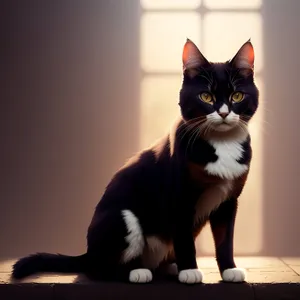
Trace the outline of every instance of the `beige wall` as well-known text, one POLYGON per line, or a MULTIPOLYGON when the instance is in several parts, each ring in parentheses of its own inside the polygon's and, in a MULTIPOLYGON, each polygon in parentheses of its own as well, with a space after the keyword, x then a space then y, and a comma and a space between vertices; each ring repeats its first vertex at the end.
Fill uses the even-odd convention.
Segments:
POLYGON ((6 1, 5 9, 1 11, 1 21, 6 24, 1 48, 6 52, 1 55, 1 74, 6 74, 1 80, 0 128, 1 132, 0 151, 1 155, 0 236, 0 257, 16 256, 35 251, 45 251, 73 253, 79 253, 85 250, 86 229, 89 224, 94 209, 111 175, 138 147, 139 73, 139 25, 137 0, 123 1, 18 1, 6 1))
POLYGON ((264 21, 265 77, 265 84, 266 104, 265 119, 271 125, 265 125, 267 132, 264 143, 264 155, 265 159, 264 168, 264 205, 263 212, 265 220, 264 227, 265 245, 266 253, 300 255, 300 220, 299 216, 300 208, 300 164, 299 160, 300 140, 298 120, 298 112, 300 108, 299 95, 299 67, 298 60, 300 44, 299 32, 300 24, 298 13, 300 9, 300 1, 296 0, 283 1, 279 0, 265 0, 265 6, 263 12, 264 21))
MULTIPOLYGON (((37 251, 61 252, 75 254, 85 251, 86 230, 95 207, 110 177, 126 158, 138 149, 139 125, 139 18, 138 0, 120 1, 7 1, 0 17, 5 26, 1 26, 2 46, 1 63, 0 152, 0 257, 5 258, 17 256, 37 251)), ((299 104, 297 97, 298 78, 297 59, 300 43, 298 35, 300 1, 265 0, 263 10, 264 61, 265 95, 266 102, 265 119, 271 125, 265 125, 266 133, 264 143, 265 158, 264 167, 264 241, 263 254, 276 255, 300 255, 299 230, 300 226, 298 192, 297 188, 299 163, 296 159, 300 143, 300 137, 297 133, 297 120, 299 104)))

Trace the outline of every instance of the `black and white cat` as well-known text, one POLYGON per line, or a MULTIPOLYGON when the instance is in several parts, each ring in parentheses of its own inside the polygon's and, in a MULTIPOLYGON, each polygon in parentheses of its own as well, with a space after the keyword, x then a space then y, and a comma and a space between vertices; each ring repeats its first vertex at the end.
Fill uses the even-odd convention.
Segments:
POLYGON ((140 283, 150 282, 155 272, 164 270, 173 272, 181 283, 202 283, 203 275, 197 266, 194 240, 209 220, 215 243, 217 261, 222 280, 230 282, 240 282, 245 280, 245 270, 235 267, 233 246, 234 226, 238 200, 247 178, 251 159, 250 139, 247 124, 258 108, 258 90, 254 82, 254 50, 250 41, 246 42, 232 59, 224 63, 212 63, 207 60, 192 41, 186 40, 183 51, 183 80, 180 97, 181 116, 168 135, 134 156, 116 173, 107 187, 101 200, 97 206, 87 233, 87 253, 76 257, 57 254, 38 253, 22 258, 13 266, 12 277, 19 279, 40 272, 84 273, 90 278, 102 280, 123 280, 140 283))

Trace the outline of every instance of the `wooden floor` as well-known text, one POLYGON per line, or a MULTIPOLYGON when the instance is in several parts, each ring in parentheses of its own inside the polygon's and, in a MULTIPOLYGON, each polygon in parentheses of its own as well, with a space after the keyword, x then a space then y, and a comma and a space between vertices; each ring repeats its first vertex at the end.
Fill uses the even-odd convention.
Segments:
POLYGON ((213 258, 200 258, 198 261, 199 267, 204 271, 204 282, 193 286, 181 284, 171 280, 157 280, 149 284, 134 284, 94 282, 90 282, 82 277, 74 275, 59 275, 51 274, 36 276, 27 279, 23 281, 11 282, 10 277, 11 266, 14 260, 0 262, 0 300, 22 299, 31 300, 35 299, 44 300, 50 300, 58 299, 62 300, 77 299, 93 300, 112 299, 152 299, 157 300, 162 299, 166 300, 171 299, 186 299, 190 300, 195 299, 235 299, 239 300, 262 299, 270 299, 274 300, 279 299, 296 299, 300 300, 300 258, 249 257, 237 257, 236 262, 239 267, 247 268, 247 283, 240 283, 238 284, 221 282, 216 263, 213 258))

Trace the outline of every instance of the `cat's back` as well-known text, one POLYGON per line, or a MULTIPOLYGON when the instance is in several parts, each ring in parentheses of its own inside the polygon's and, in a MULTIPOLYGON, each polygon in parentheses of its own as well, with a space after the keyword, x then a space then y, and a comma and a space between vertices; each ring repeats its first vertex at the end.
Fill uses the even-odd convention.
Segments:
POLYGON ((164 181, 167 180, 169 170, 168 165, 170 162, 170 158, 168 137, 164 137, 156 142, 150 147, 139 152, 134 155, 116 172, 107 186, 104 194, 99 204, 100 208, 109 207, 113 204, 115 208, 122 209, 134 206, 142 201, 145 206, 149 199, 157 199, 157 195, 164 185, 164 181))
POLYGON ((142 176, 147 178, 148 176, 157 175, 157 172, 162 172, 164 168, 169 164, 170 160, 170 154, 169 139, 167 135, 154 143, 149 147, 137 153, 127 160, 127 161, 119 170, 116 174, 123 174, 135 176, 142 176))

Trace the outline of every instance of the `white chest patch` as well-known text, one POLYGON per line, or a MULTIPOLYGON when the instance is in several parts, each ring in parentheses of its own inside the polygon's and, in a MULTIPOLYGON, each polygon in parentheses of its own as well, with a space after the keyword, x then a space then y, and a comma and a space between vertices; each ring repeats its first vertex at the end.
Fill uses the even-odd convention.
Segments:
POLYGON ((209 174, 218 176, 224 179, 232 180, 242 175, 248 170, 248 166, 237 162, 242 156, 244 151, 242 146, 239 142, 235 141, 207 141, 215 148, 216 152, 215 152, 218 157, 217 162, 208 163, 205 167, 205 169, 209 174))

